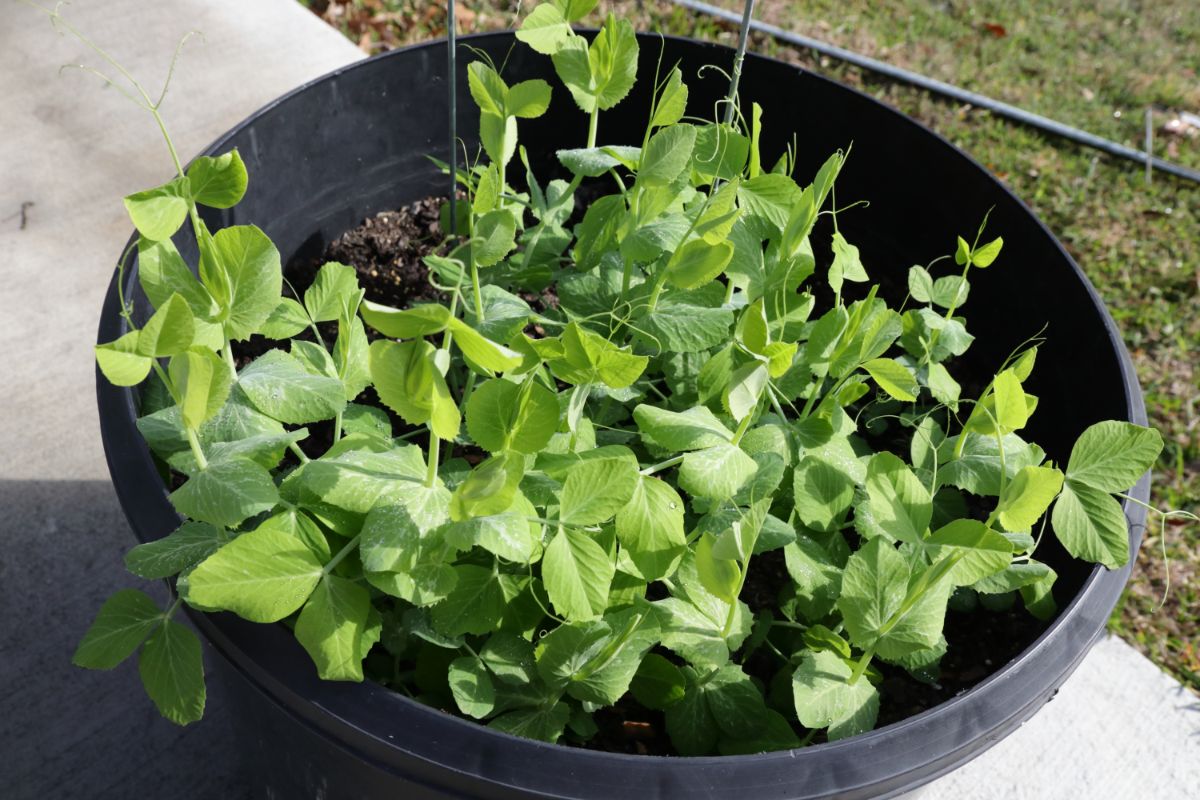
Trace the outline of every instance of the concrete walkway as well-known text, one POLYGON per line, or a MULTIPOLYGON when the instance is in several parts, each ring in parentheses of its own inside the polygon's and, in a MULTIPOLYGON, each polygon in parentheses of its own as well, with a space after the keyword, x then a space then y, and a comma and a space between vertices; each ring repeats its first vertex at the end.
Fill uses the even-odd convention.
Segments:
MULTIPOLYGON (((101 62, 74 40, 56 36, 43 16, 25 6, 8 5, 0 29, 0 87, 4 123, 0 130, 0 334, 12 349, 2 355, 6 401, 0 417, 0 502, 4 553, 0 558, 0 766, 0 794, 6 798, 236 798, 246 796, 220 692, 212 685, 205 722, 182 730, 160 719, 142 693, 131 663, 111 675, 73 669, 69 655, 103 599, 114 589, 135 584, 122 573, 121 555, 133 542, 110 485, 96 425, 92 350, 101 299, 130 228, 120 197, 168 179, 172 168, 151 119, 93 77, 77 71, 56 75, 60 64, 101 62)), ((1053 702, 1026 726, 971 764, 931 786, 926 798, 965 800, 1096 797, 1109 800, 1200 797, 1200 701, 1123 643, 1109 639, 1097 647, 1053 702)), ((78 0, 65 10, 72 22, 108 49, 156 94, 176 42, 189 29, 203 30, 206 39, 187 45, 163 112, 185 159, 254 110, 289 88, 360 57, 359 51, 292 0, 78 0)))

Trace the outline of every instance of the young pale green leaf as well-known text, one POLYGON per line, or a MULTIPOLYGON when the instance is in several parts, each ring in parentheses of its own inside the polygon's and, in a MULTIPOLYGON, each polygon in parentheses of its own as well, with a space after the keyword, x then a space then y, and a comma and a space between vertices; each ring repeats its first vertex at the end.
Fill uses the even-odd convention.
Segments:
POLYGON ((715 446, 687 453, 684 457, 679 471, 678 486, 695 497, 703 497, 715 500, 724 500, 732 497, 758 470, 757 462, 736 446, 726 442, 715 446))
POLYGON ((641 155, 641 149, 636 147, 620 146, 599 147, 559 150, 556 155, 561 163, 573 174, 585 177, 598 177, 617 167, 626 165, 630 161, 636 164, 641 155))
POLYGON ((202 347, 193 347, 171 358, 167 369, 176 393, 184 427, 195 430, 218 413, 228 397, 234 380, 233 372, 225 361, 212 351, 202 347))
POLYGON ((571 528, 561 528, 545 549, 542 564, 542 576, 547 594, 555 610, 569 620, 587 620, 600 616, 607 607, 609 591, 615 571, 615 565, 609 554, 586 532, 571 528))
POLYGON ((966 301, 969 293, 969 284, 961 275, 950 275, 939 278, 934 282, 931 295, 931 299, 934 304, 948 309, 961 307, 966 301))
POLYGON ((669 74, 666 82, 658 98, 649 124, 650 128, 669 126, 676 124, 681 120, 685 112, 688 98, 688 87, 682 82, 682 73, 678 67, 674 67, 669 74))
POLYGON ((321 579, 306 602, 297 619, 294 631, 297 639, 309 654, 317 668, 318 676, 324 680, 362 681, 363 677, 362 666, 362 640, 371 604, 368 590, 359 583, 327 573, 321 579))
MULTIPOLYGON (((490 372, 503 372, 517 369, 524 359, 520 353, 488 339, 462 320, 455 318, 450 321, 449 327, 454 336, 454 341, 467 359, 474 365, 490 372)), ((443 436, 443 438, 453 438, 453 436, 443 436)))
POLYGON ((557 429, 560 411, 557 396, 534 379, 529 379, 519 385, 506 380, 494 379, 480 384, 471 395, 466 408, 466 419, 468 431, 477 444, 492 453, 510 449, 529 454, 536 454, 544 448, 557 429))
POLYGON ((863 677, 851 684, 852 670, 841 656, 826 650, 806 653, 792 677, 793 698, 800 723, 810 729, 829 728, 829 739, 834 740, 869 731, 874 727, 879 708, 879 694, 870 681, 863 677))
MULTIPOLYGON (((503 166, 509 162, 516 151, 517 135, 516 117, 498 115, 481 111, 480 120, 480 140, 485 152, 492 162, 503 166)), ((460 209, 459 213, 460 225, 465 225, 465 212, 460 209)), ((448 222, 444 224, 448 227, 448 222)))
POLYGON ((909 293, 913 299, 920 303, 931 303, 934 292, 934 280, 928 271, 923 266, 915 265, 909 268, 908 277, 908 285, 909 293))
POLYGON ((648 443, 672 451, 686 451, 703 449, 731 442, 733 434, 707 407, 699 406, 680 412, 672 411, 644 404, 634 407, 633 416, 643 438, 648 443))
POLYGON ((368 325, 386 336, 397 339, 408 339, 424 337, 445 331, 452 317, 448 308, 439 304, 418 304, 403 310, 398 310, 366 300, 361 305, 360 314, 368 325))
POLYGON ((334 377, 312 374, 293 356, 278 350, 272 350, 264 354, 242 370, 238 382, 240 388, 259 411, 286 424, 306 424, 332 418, 344 409, 346 404, 345 392, 341 381, 334 377))
POLYGON ((611 109, 626 96, 636 81, 639 48, 632 24, 628 19, 618 19, 610 12, 600 32, 593 41, 588 51, 588 59, 596 107, 602 110, 611 109))
POLYGON ((635 490, 629 500, 615 515, 616 536, 646 581, 653 581, 672 574, 686 547, 684 528, 684 504, 677 492, 667 483, 657 478, 639 475, 635 490))
POLYGON ((747 363, 733 372, 729 385, 723 393, 723 403, 734 419, 740 422, 756 410, 769 380, 768 366, 756 361, 747 363))
POLYGON ((107 379, 116 386, 134 386, 142 382, 150 372, 153 362, 152 358, 142 355, 138 351, 139 331, 133 329, 114 341, 94 346, 98 368, 107 379))
POLYGON ((303 306, 294 299, 283 297, 260 328, 260 332, 264 337, 275 340, 283 340, 290 339, 309 327, 311 321, 303 306))
POLYGON ((477 517, 503 513, 512 506, 518 491, 518 486, 524 474, 524 457, 514 452, 501 452, 481 463, 454 489, 449 511, 452 519, 457 522, 477 517))
MULTIPOLYGON (((461 712, 475 719, 483 719, 492 713, 496 705, 496 689, 484 663, 474 655, 455 659, 449 665, 447 676, 452 694, 456 704, 461 712)), ((538 8, 547 7, 543 5, 538 8)))
POLYGON ((904 462, 892 453, 885 451, 874 455, 868 464, 866 480, 867 500, 866 505, 874 527, 891 539, 918 545, 925 537, 932 515, 932 499, 928 490, 904 462))
POLYGON ((475 221, 474 234, 472 242, 472 256, 479 267, 487 267, 497 264, 515 247, 516 219, 512 212, 506 209, 497 209, 486 214, 475 221))
POLYGON ((139 673, 145 690, 162 716, 178 725, 186 725, 203 717, 206 696, 204 680, 202 651, 199 639, 190 629, 175 621, 166 621, 146 643, 139 658, 139 673))
POLYGON ((948 556, 957 557, 958 561, 949 572, 949 580, 956 586, 967 586, 1005 569, 1011 563, 1013 547, 1009 540, 977 520, 958 519, 940 528, 925 541, 931 558, 935 562, 948 556))
POLYGON ((1072 448, 1066 475, 1068 480, 1108 493, 1123 492, 1133 486, 1156 461, 1162 449, 1162 438, 1157 430, 1126 422, 1104 421, 1093 425, 1083 432, 1072 448))
POLYGON ((309 597, 323 574, 322 565, 309 548, 296 538, 282 531, 268 529, 254 531, 240 536, 228 543, 196 567, 189 575, 189 599, 205 607, 231 611, 252 622, 275 622, 298 610, 309 597))
POLYGON ((1127 521, 1119 503, 1107 492, 1071 478, 1068 470, 1068 477, 1056 502, 1051 516, 1052 526, 1058 539, 1072 556, 1101 564, 1112 570, 1123 566, 1129 561, 1129 531, 1127 521))
POLYGON ((506 113, 510 116, 528 119, 536 118, 545 113, 548 108, 551 98, 551 87, 545 80, 533 79, 520 82, 509 89, 506 104, 506 113))
POLYGON ((166 537, 136 546, 125 555, 125 566, 132 573, 146 579, 160 579, 170 577, 200 562, 216 551, 222 542, 221 531, 214 526, 203 522, 187 521, 166 537))
POLYGON ((700 353, 729 342, 729 331, 734 319, 733 311, 725 308, 697 305, 689 301, 694 292, 670 291, 663 294, 655 308, 636 318, 636 337, 655 350, 668 353, 700 353))
POLYGON ((793 473, 793 492, 796 514, 804 525, 818 531, 830 531, 839 529, 843 523, 854 499, 856 483, 851 475, 820 457, 810 453, 800 460, 793 473))
POLYGON ((625 458, 608 458, 582 461, 570 470, 564 482, 560 498, 560 519, 565 523, 573 525, 595 525, 608 521, 629 502, 639 484, 639 475, 636 464, 625 458))
POLYGON ((1003 239, 999 237, 986 244, 972 251, 970 256, 971 264, 979 268, 985 268, 991 265, 999 254, 1003 245, 1003 239))
POLYGON ((877 358, 866 362, 862 366, 885 392, 893 398, 906 402, 914 402, 920 390, 920 385, 910 370, 895 359, 885 358, 877 358))
POLYGON ((127 589, 116 592, 106 600, 73 655, 72 662, 77 666, 93 669, 106 670, 114 668, 131 655, 163 620, 163 613, 152 599, 141 591, 127 589))
POLYGON ((1024 427, 1033 412, 1019 379, 1010 368, 997 375, 993 383, 994 411, 996 423, 1006 432, 1019 430, 1024 427))
POLYGON ((1005 487, 997 507, 998 519, 1006 531, 1029 531, 1042 516, 1062 489, 1064 476, 1060 470, 1052 467, 1026 466, 1021 469, 1005 487))
POLYGON ((870 540, 849 558, 843 575, 841 592, 837 604, 852 642, 864 649, 873 646, 882 634, 884 627, 903 604, 909 583, 909 566, 892 544, 881 536, 870 540))
POLYGON ((575 321, 567 325, 561 337, 563 357, 550 362, 551 367, 557 377, 578 386, 594 383, 603 383, 614 390, 629 387, 642 375, 649 361, 648 356, 634 355, 629 347, 618 347, 606 338, 584 328, 575 321))
POLYGON ((488 64, 483 61, 474 61, 467 65, 469 91, 483 114, 488 114, 503 118, 508 116, 506 110, 508 87, 498 73, 488 64))
POLYGON ((552 56, 553 65, 558 76, 566 86, 580 110, 589 114, 596 110, 596 82, 593 76, 588 40, 580 36, 571 36, 562 41, 557 50, 552 56))
POLYGON ((696 140, 696 128, 689 124, 677 124, 664 128, 651 136, 638 164, 638 181, 640 185, 664 187, 672 185, 689 165, 696 140))
POLYGON ((380 504, 371 509, 363 523, 360 544, 360 553, 366 578, 371 585, 387 594, 404 599, 418 606, 431 606, 445 599, 455 587, 458 576, 449 563, 454 553, 435 537, 422 534, 422 529, 405 506, 380 504))
POLYGON ((721 124, 708 124, 699 127, 691 170, 692 184, 698 186, 712 183, 716 179, 731 181, 737 178, 742 174, 749 155, 749 139, 735 130, 732 126, 721 124))
POLYGON ((371 343, 369 350, 370 373, 377 392, 382 402, 398 414, 411 425, 418 425, 428 421, 431 415, 434 384, 442 376, 431 364, 433 346, 421 339, 414 339, 401 343, 379 340, 371 343))
POLYGON ((994 436, 967 432, 959 435, 967 437, 959 458, 952 457, 960 437, 955 437, 945 440, 938 448, 940 466, 938 474, 938 483, 952 485, 977 495, 1000 496, 1002 477, 1004 481, 1012 480, 1020 469, 1026 466, 1036 466, 1042 462, 1045 454, 1039 447, 1027 443, 1015 434, 1008 434, 998 439, 994 436))
POLYGON ((195 337, 195 328, 193 314, 185 299, 177 293, 171 295, 167 302, 160 306, 138 333, 137 342, 137 349, 140 355, 157 358, 171 356, 181 353, 191 346, 195 337))
POLYGON ((173 243, 169 239, 156 242, 140 237, 138 243, 138 280, 145 294, 155 308, 161 307, 173 294, 179 293, 186 299, 194 315, 203 319, 210 319, 217 311, 213 298, 188 267, 173 243))
POLYGON ((187 178, 176 178, 161 186, 129 195, 124 198, 125 206, 134 225, 142 236, 151 241, 160 241, 168 239, 178 231, 188 216, 190 190, 187 178))
POLYGON ((355 267, 335 262, 327 262, 320 267, 313 282, 304 294, 304 305, 311 319, 316 322, 331 321, 344 317, 347 307, 352 311, 357 304, 360 291, 355 267))
POLYGON ((686 243, 673 254, 666 267, 668 280, 674 285, 683 289, 693 289, 704 285, 718 277, 733 258, 733 246, 726 242, 713 245, 702 239, 695 239, 686 243))
POLYGON ((278 304, 282 288, 282 272, 279 252, 269 238, 255 225, 237 225, 219 230, 212 238, 214 256, 223 269, 229 283, 229 301, 225 310, 224 325, 227 337, 236 340, 247 339, 263 325, 278 304))
POLYGON ((574 23, 579 21, 596 7, 598 0, 552 0, 553 6, 557 8, 565 19, 569 22, 574 23))
POLYGON ((327 562, 332 556, 328 537, 308 514, 296 508, 290 508, 277 513, 258 524, 257 530, 271 529, 281 531, 293 536, 303 543, 323 562, 327 562))
POLYGON ((863 282, 870 280, 862 264, 857 247, 848 243, 839 232, 834 232, 832 241, 833 259, 828 271, 828 282, 834 292, 840 295, 844 281, 863 282))
POLYGON ((518 492, 508 510, 497 514, 476 517, 452 523, 442 529, 446 541, 456 547, 465 550, 478 546, 508 561, 527 565, 538 560, 542 552, 542 525, 533 519, 538 513, 528 499, 518 492))
POLYGON ((695 543, 695 567, 702 586, 716 597, 728 604, 736 603, 741 581, 741 574, 737 562, 731 558, 720 557, 714 553, 717 540, 711 533, 705 533, 695 543))
POLYGON ((531 47, 535 51, 544 55, 553 56, 573 34, 569 23, 560 10, 552 3, 544 2, 537 5, 522 22, 515 35, 518 39, 531 47))
POLYGON ((238 151, 235 149, 216 157, 198 156, 189 166, 186 173, 192 198, 196 203, 215 208, 229 208, 239 203, 246 191, 248 183, 247 171, 238 151))
POLYGON ((965 266, 970 260, 970 246, 963 237, 959 236, 956 243, 956 250, 954 258, 956 263, 961 266, 965 266))

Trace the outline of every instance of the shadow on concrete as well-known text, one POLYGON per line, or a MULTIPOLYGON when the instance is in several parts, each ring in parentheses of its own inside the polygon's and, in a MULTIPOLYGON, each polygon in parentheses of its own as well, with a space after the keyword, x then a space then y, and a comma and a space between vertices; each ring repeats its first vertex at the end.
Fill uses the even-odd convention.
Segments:
MULTIPOLYGON (((220 685, 210 678, 205 719, 184 729, 162 719, 144 694, 132 659, 107 674, 72 667, 71 654, 105 598, 116 589, 131 587, 145 590, 161 602, 166 596, 165 585, 131 576, 123 570, 122 554, 135 543, 108 481, 0 481, 0 531, 0 619, 5 620, 0 646, 0 793, 9 800, 162 798, 237 799, 249 796, 220 685)), ((211 675, 213 654, 206 645, 206 674, 211 675)))

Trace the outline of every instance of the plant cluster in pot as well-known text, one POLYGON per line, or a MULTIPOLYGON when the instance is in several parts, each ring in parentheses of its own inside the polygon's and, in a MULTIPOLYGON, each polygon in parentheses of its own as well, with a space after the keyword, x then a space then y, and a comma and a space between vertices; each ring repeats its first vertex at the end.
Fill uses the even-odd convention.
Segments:
POLYGON ((136 653, 148 696, 175 723, 199 720, 205 697, 199 640, 173 617, 182 607, 222 654, 274 791, 288 794, 466 796, 609 797, 631 790, 655 796, 859 797, 906 791, 963 762, 1032 715, 1084 655, 1122 587, 1132 543, 1118 495, 1139 484, 1160 450, 1119 339, 1089 284, 1033 216, 975 164, 920 127, 862 95, 773 61, 749 57, 737 96, 701 66, 730 63, 726 48, 643 36, 610 14, 594 36, 571 29, 596 3, 558 0, 535 6, 515 35, 478 36, 461 80, 478 108, 460 115, 479 135, 456 179, 461 195, 423 259, 429 300, 396 307, 373 301, 355 265, 322 263, 307 286, 284 282, 280 251, 299 264, 367 215, 434 193, 439 172, 425 160, 446 128, 414 110, 439 100, 445 45, 429 44, 368 61, 306 86, 252 117, 165 185, 125 198, 136 230, 136 269, 118 269, 96 347, 103 436, 119 497, 142 543, 125 560, 137 577, 172 580, 178 599, 165 611, 139 590, 120 591, 105 604, 74 655, 81 667, 109 668, 136 653), (951 700, 943 672, 957 650, 1009 662, 980 685, 951 700), (970 635, 1018 616, 1034 621, 1015 642, 970 635), (274 137, 321 113, 312 142, 274 137), (917 694, 936 707, 904 720, 917 694), (949 181, 937 189, 920 187, 940 166, 949 181), (1091 376, 1097 393, 1078 396, 1080 376, 1091 376))

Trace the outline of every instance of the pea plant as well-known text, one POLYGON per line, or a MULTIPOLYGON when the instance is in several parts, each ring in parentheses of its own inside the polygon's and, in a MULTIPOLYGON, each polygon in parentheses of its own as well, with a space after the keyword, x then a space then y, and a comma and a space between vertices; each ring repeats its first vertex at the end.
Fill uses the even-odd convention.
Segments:
POLYGON ((627 702, 658 712, 679 755, 730 754, 789 748, 872 730, 880 707, 881 663, 930 681, 946 651, 945 612, 979 596, 1016 597, 1038 619, 1055 615, 1054 570, 1036 557, 1046 524, 1071 555, 1116 569, 1129 560, 1129 530, 1118 499, 1153 463, 1163 444, 1157 431, 1114 420, 1088 427, 1060 465, 1021 435, 1039 402, 1024 389, 1038 357, 1035 342, 990 369, 978 396, 966 396, 952 369, 974 341, 963 316, 975 270, 1001 268, 1002 240, 959 236, 948 258, 908 271, 908 295, 897 309, 880 296, 856 247, 839 230, 830 196, 848 153, 832 153, 814 176, 795 177, 793 152, 770 159, 761 151, 762 107, 743 115, 734 95, 713 120, 688 115, 688 87, 678 66, 659 72, 640 144, 600 144, 600 116, 623 101, 636 81, 639 43, 630 24, 609 14, 593 40, 571 30, 596 0, 553 0, 529 12, 516 38, 549 59, 566 93, 539 79, 511 83, 485 57, 467 65, 470 93, 479 108, 481 154, 458 169, 457 230, 424 261, 444 301, 393 309, 366 299, 353 267, 327 262, 306 289, 284 296, 279 252, 258 227, 239 224, 210 233, 197 209, 237 204, 248 183, 238 152, 197 159, 168 183, 124 199, 137 234, 138 279, 154 313, 119 339, 95 348, 100 370, 116 386, 141 386, 140 434, 177 484, 169 499, 184 521, 173 534, 131 549, 125 563, 136 577, 173 580, 177 598, 165 611, 140 590, 121 590, 107 601, 74 655, 77 665, 106 670, 136 653, 146 691, 165 717, 182 725, 202 717, 205 696, 199 640, 174 617, 181 605, 289 626, 324 680, 375 680, 503 731, 552 742, 583 742, 596 733, 596 711, 627 702), (573 103, 589 122, 586 143, 555 153, 570 180, 539 181, 518 136, 523 122, 543 115, 552 101, 573 103), (743 597, 770 558, 785 565, 766 604, 743 597), (255 334, 278 344, 237 370, 234 349, 255 334), (188 266, 171 240, 189 225, 200 255, 188 266), (833 220, 831 239, 814 239, 819 215, 833 220), (524 298, 550 287, 558 301, 532 305, 524 298), (609 190, 582 208, 581 186, 609 190))

